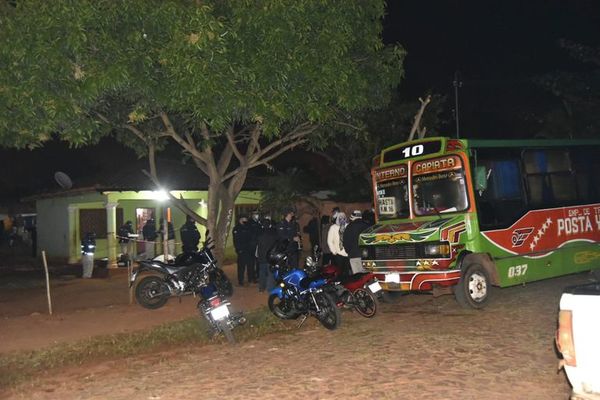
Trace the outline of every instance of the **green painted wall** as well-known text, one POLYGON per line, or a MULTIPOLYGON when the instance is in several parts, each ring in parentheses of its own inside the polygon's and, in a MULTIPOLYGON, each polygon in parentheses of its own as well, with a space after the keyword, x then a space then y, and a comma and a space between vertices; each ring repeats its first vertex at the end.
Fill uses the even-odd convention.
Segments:
MULTIPOLYGON (((49 199, 41 199, 36 202, 38 227, 38 250, 45 250, 48 257, 64 259, 76 263, 81 261, 80 248, 81 234, 79 230, 79 209, 105 209, 107 203, 118 203, 117 208, 123 209, 123 221, 131 220, 136 226, 136 208, 153 208, 157 211, 155 217, 157 224, 163 212, 164 202, 157 199, 156 193, 149 191, 132 192, 117 192, 91 193, 66 197, 57 197, 49 199), (75 210, 69 213, 69 207, 75 210)), ((189 207, 202 216, 207 217, 206 201, 208 192, 202 191, 171 191, 173 195, 177 197, 183 195, 189 207)), ((171 206, 171 217, 176 233, 176 253, 181 252, 179 229, 185 222, 185 215, 177 208, 171 206)), ((258 204, 261 197, 260 192, 242 192, 238 198, 235 204, 258 204)), ((108 257, 108 240, 98 238, 97 243, 96 259, 108 257)), ((228 260, 236 259, 232 238, 230 233, 225 253, 228 260)), ((205 227, 197 225, 204 239, 206 235, 205 227)), ((157 255, 162 252, 157 247, 157 255)), ((118 255, 120 251, 116 242, 118 255)), ((236 221, 232 221, 232 228, 236 221)))

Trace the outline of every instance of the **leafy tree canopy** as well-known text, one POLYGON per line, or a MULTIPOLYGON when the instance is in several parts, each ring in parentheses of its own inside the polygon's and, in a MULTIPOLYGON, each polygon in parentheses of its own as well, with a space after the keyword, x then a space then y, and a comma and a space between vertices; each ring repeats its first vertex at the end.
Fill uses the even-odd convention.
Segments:
MULTIPOLYGON (((178 123, 191 130, 202 123, 207 124, 213 133, 219 133, 235 124, 261 124, 264 135, 277 135, 288 126, 302 122, 326 123, 346 112, 379 105, 387 100, 389 88, 400 82, 403 53, 399 47, 383 48, 380 38, 383 1, 217 1, 133 0, 122 2, 107 0, 22 0, 3 14, 0 26, 0 103, 4 111, 0 119, 0 144, 21 147, 41 144, 55 132, 76 145, 96 141, 100 132, 107 132, 115 126, 143 126, 155 134, 165 129, 156 118, 159 111, 180 116, 178 123), (115 124, 106 124, 103 117, 115 124)), ((144 145, 130 136, 133 145, 144 145)))
MULTIPOLYGON (((237 1, 201 0, 20 0, 11 6, 4 4, 0 27, 0 145, 20 147, 38 147, 55 134, 76 146, 97 142, 101 136, 115 132, 120 140, 149 158, 151 175, 156 179, 154 153, 170 141, 179 147, 209 179, 208 219, 199 218, 216 236, 217 246, 225 243, 234 202, 244 183, 249 169, 268 163, 288 150, 301 145, 323 146, 331 136, 350 126, 360 110, 377 108, 388 101, 390 92, 401 80, 404 52, 400 46, 385 47, 381 40, 384 0, 241 0, 237 1)), ((185 210, 184 201, 178 206, 185 210)))

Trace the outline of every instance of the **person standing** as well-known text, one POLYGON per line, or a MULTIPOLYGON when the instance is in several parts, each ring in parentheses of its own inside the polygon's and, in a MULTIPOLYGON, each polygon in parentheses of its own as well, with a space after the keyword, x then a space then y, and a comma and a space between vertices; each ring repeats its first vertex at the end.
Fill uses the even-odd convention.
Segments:
POLYGON ((129 256, 130 234, 134 234, 132 223, 131 221, 126 221, 126 223, 121 226, 118 231, 118 241, 120 245, 121 255, 125 260, 129 256))
POLYGON ((254 250, 253 255, 252 265, 253 273, 254 278, 253 283, 258 283, 259 271, 258 259, 257 250, 257 244, 258 238, 263 231, 263 227, 260 221, 260 217, 259 212, 255 210, 252 214, 251 218, 248 222, 249 227, 251 232, 251 246, 254 250))
POLYGON ((247 270, 248 283, 252 282, 255 280, 253 268, 254 253, 255 249, 252 245, 252 233, 248 224, 248 218, 245 216, 240 216, 236 225, 233 230, 233 237, 234 245, 237 255, 238 282, 239 286, 244 286, 244 274, 247 270))
POLYGON ((329 230, 332 225, 330 217, 326 215, 321 217, 321 236, 322 258, 322 264, 323 266, 327 265, 332 262, 333 255, 329 247, 327 239, 328 239, 328 234, 329 230))
POLYGON ((333 258, 334 263, 342 269, 342 274, 345 276, 349 274, 350 270, 348 255, 345 249, 344 249, 342 237, 347 224, 346 214, 342 212, 338 212, 336 216, 335 223, 329 229, 327 236, 327 242, 333 258))
POLYGON ((81 241, 82 263, 82 278, 91 278, 93 271, 94 257, 95 249, 96 245, 95 234, 91 232, 87 232, 81 241))
POLYGON ((295 220, 295 212, 293 208, 289 208, 284 211, 284 218, 276 227, 278 234, 278 238, 281 240, 288 240, 288 246, 287 250, 288 258, 288 266, 294 268, 298 268, 299 264, 299 253, 301 249, 301 241, 298 224, 295 220))
POLYGON ((319 219, 314 215, 309 222, 304 228, 303 231, 308 234, 312 252, 314 255, 315 248, 319 242, 319 219))
POLYGON ((361 233, 369 227, 369 224, 362 219, 362 213, 358 210, 354 210, 350 216, 350 222, 343 233, 343 246, 348 255, 350 266, 353 274, 365 271, 362 266, 361 253, 359 246, 359 237, 361 233))
MULTIPOLYGON (((168 220, 167 225, 167 250, 169 255, 174 256, 175 254, 175 231, 172 222, 168 220)), ((160 224, 158 233, 159 233, 162 240, 164 240, 164 219, 162 218, 159 220, 160 224)), ((164 262, 169 262, 166 258, 164 262)))
POLYGON ((189 216, 186 216, 186 222, 182 225, 180 229, 180 233, 182 244, 182 253, 194 253, 198 251, 198 245, 200 241, 201 237, 200 233, 197 228, 194 219, 189 216))
POLYGON ((275 285, 274 277, 270 269, 268 258, 268 252, 276 243, 278 239, 278 234, 270 219, 263 221, 263 230, 259 236, 257 242, 257 254, 259 266, 259 292, 264 292, 266 289, 269 293, 275 285))
POLYGON ((155 242, 157 238, 156 223, 152 215, 146 222, 142 229, 142 233, 145 243, 144 250, 146 259, 153 259, 155 256, 155 242))

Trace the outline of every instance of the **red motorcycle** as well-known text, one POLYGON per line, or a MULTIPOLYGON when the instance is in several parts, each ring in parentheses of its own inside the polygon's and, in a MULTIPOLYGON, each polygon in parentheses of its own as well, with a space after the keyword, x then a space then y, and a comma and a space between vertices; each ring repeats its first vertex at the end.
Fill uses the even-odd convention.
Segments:
POLYGON ((377 293, 382 290, 377 278, 373 273, 365 272, 345 276, 341 267, 331 263, 319 267, 318 258, 319 253, 316 249, 314 257, 307 257, 305 269, 312 277, 321 277, 327 279, 328 283, 324 288, 333 295, 336 300, 338 307, 353 308, 363 317, 370 318, 376 314, 378 305, 377 293))

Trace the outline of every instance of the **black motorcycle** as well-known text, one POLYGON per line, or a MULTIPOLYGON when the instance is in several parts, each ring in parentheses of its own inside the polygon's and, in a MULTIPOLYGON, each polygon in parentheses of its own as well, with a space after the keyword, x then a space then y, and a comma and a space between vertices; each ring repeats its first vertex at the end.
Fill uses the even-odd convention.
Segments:
POLYGON ((210 284, 215 287, 222 296, 229 297, 233 294, 233 285, 224 272, 218 265, 212 253, 210 244, 207 240, 200 251, 193 253, 185 253, 177 257, 173 263, 165 263, 156 259, 140 261, 139 267, 134 270, 130 278, 130 288, 134 284, 138 276, 143 272, 150 272, 154 274, 142 278, 136 286, 135 294, 137 302, 144 307, 150 309, 157 309, 165 305, 170 297, 178 297, 190 295, 202 295, 202 291, 210 284))
POLYGON ((234 342, 232 330, 236 326, 245 323, 246 319, 240 314, 232 314, 229 309, 231 303, 225 298, 232 293, 231 283, 224 273, 219 267, 211 251, 212 247, 207 240, 199 252, 173 263, 164 263, 155 259, 151 260, 140 261, 140 266, 132 273, 129 285, 132 287, 140 273, 148 271, 155 274, 146 276, 140 280, 136 287, 135 296, 138 303, 142 306, 149 309, 157 309, 163 306, 170 297, 189 295, 199 296, 200 300, 197 307, 209 323, 214 333, 223 333, 230 342, 234 342))

